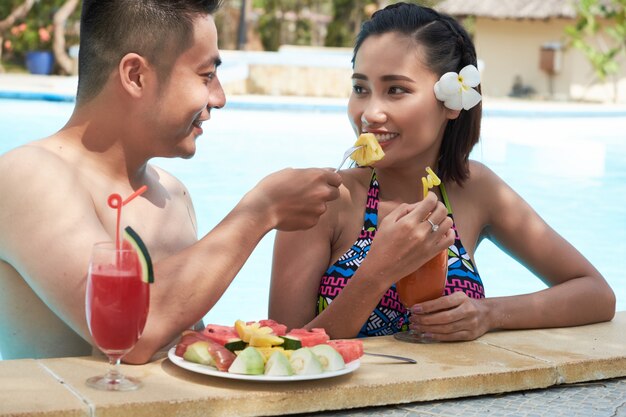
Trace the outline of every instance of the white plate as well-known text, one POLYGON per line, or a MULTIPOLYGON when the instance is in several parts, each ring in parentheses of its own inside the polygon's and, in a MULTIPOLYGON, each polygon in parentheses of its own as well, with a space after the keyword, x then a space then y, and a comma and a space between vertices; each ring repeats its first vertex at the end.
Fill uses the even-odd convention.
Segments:
POLYGON ((318 374, 283 376, 249 375, 231 373, 227 372, 219 371, 214 367, 195 363, 187 361, 175 354, 175 346, 168 351, 168 357, 175 365, 191 371, 217 377, 241 380, 254 381, 274 382, 285 381, 297 381, 330 378, 350 373, 356 370, 360 365, 360 360, 355 360, 347 364, 345 368, 337 371, 325 372, 318 374))

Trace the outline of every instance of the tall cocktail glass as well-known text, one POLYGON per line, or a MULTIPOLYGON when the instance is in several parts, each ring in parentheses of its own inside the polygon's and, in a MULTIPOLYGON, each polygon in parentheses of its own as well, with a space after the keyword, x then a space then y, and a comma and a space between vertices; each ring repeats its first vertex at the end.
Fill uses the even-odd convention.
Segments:
MULTIPOLYGON (((419 268, 419 269, 403 278, 396 283, 396 287, 400 301, 408 309, 415 304, 435 299, 443 295, 446 281, 448 257, 448 251, 446 248, 419 268)), ((423 336, 421 332, 411 330, 402 332, 394 334, 394 337, 399 340, 416 343, 433 343, 432 339, 423 336)))
POLYGON ((147 319, 149 307, 149 284, 141 279, 141 267, 137 254, 133 248, 127 245, 117 246, 115 242, 101 242, 94 245, 88 271, 86 295, 86 314, 89 330, 95 344, 108 358, 110 366, 109 371, 104 375, 87 379, 87 385, 97 389, 113 391, 125 391, 137 389, 141 386, 141 382, 134 378, 124 376, 120 371, 120 359, 134 347, 142 333, 147 319))

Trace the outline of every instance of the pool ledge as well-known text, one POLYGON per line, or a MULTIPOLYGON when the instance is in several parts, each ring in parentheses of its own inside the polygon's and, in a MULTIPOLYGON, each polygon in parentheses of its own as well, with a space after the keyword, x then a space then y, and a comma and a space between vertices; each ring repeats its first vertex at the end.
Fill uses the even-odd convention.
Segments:
POLYGON ((34 360, 0 361, 0 415, 77 416, 151 416, 155 415, 198 416, 234 416, 277 415, 398 404, 545 388, 555 385, 605 379, 626 376, 626 311, 618 313, 612 322, 570 328, 490 333, 473 342, 421 345, 400 343, 389 337, 372 338, 364 341, 366 351, 391 353, 412 357, 418 361, 418 365, 399 364, 382 358, 364 357, 360 368, 350 374, 330 379, 292 383, 259 383, 222 379, 186 371, 165 359, 141 366, 124 366, 125 373, 141 378, 145 385, 141 390, 127 393, 99 392, 84 386, 85 378, 104 372, 107 365, 97 358, 86 357, 34 360))

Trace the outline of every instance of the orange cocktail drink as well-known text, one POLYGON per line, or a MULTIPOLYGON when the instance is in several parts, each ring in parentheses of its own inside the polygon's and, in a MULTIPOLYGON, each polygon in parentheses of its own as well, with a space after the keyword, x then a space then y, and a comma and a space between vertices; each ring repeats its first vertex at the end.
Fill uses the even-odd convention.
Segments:
MULTIPOLYGON (((446 248, 414 272, 403 278, 396 283, 396 287, 398 294, 400 300, 407 309, 416 304, 438 298, 443 295, 446 282, 447 273, 448 251, 446 248)), ((394 334, 394 338, 403 341, 415 343, 431 343, 435 341, 417 332, 410 330, 394 334)))
MULTIPOLYGON (((444 249, 428 261, 415 271, 399 280, 396 284, 397 292, 400 300, 407 309, 410 309, 413 305, 438 298, 443 295, 447 276, 448 250, 444 249)), ((429 189, 441 184, 441 181, 430 167, 426 167, 427 176, 422 177, 422 189, 424 198, 426 198, 429 189)), ((417 343, 427 343, 433 341, 424 337, 420 333, 411 330, 394 334, 394 337, 399 340, 417 343)), ((427 218, 423 221, 428 221, 432 227, 432 232, 437 231, 439 226, 435 224, 427 218)))
POLYGON ((447 249, 445 249, 423 265, 414 272, 406 276, 397 282, 396 286, 400 301, 407 308, 419 303, 437 298, 443 295, 446 280, 448 256, 447 255, 447 249))

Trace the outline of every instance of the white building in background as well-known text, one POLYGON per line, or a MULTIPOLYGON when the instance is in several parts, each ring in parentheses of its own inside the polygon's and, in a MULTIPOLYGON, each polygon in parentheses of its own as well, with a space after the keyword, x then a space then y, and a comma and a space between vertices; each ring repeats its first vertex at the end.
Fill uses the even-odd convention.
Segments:
POLYGON ((436 6, 437 10, 460 18, 473 17, 473 31, 478 57, 484 64, 482 91, 486 96, 501 97, 511 95, 515 88, 518 93, 529 93, 534 91, 537 96, 549 99, 626 103, 626 53, 622 52, 619 57, 620 69, 618 74, 603 81, 599 80, 582 52, 568 45, 565 28, 576 23, 576 11, 571 0, 444 0, 436 6))

